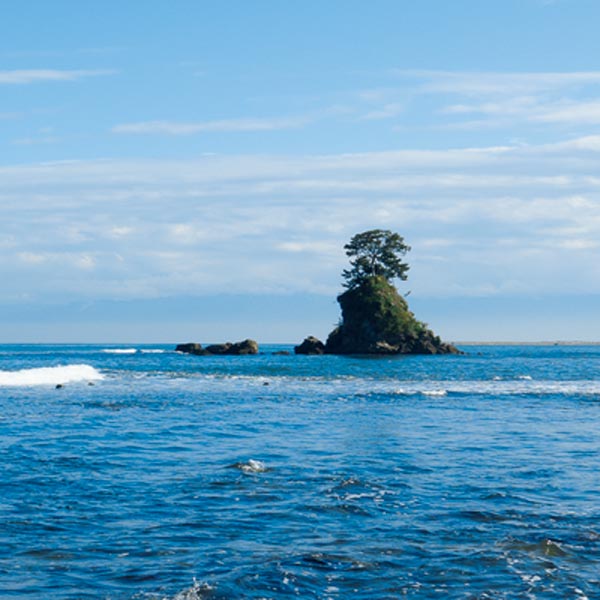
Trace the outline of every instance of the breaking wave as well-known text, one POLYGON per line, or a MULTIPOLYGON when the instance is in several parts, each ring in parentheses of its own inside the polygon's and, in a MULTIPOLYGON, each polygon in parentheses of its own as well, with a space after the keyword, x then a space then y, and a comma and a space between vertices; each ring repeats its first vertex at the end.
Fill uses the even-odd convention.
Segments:
POLYGON ((102 352, 110 354, 133 354, 137 353, 137 349, 135 348, 107 348, 102 350, 102 352))
POLYGON ((68 383, 84 381, 96 381, 104 379, 104 376, 92 366, 84 364, 75 364, 73 365, 38 368, 24 369, 16 371, 0 371, 0 387, 17 386, 60 385, 68 383))

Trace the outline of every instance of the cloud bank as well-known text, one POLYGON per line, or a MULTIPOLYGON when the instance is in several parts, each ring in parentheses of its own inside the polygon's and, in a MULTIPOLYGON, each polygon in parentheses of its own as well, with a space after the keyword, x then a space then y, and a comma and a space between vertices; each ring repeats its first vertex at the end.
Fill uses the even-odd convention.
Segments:
POLYGON ((339 273, 346 263, 342 245, 356 232, 375 226, 401 231, 413 248, 408 288, 422 297, 554 293, 600 293, 600 268, 597 257, 600 235, 600 178, 597 174, 600 136, 588 136, 551 144, 451 149, 292 156, 207 156, 186 160, 125 160, 67 161, 1 168, 0 217, 0 273, 6 283, 0 295, 3 301, 21 297, 121 299, 220 293, 298 293, 336 294, 340 286, 339 273))

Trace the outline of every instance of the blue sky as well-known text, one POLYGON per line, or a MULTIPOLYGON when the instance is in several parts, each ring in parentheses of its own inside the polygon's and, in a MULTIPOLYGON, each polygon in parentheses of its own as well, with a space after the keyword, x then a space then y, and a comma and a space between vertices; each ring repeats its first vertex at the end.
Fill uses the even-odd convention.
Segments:
POLYGON ((592 0, 466 0, 282 2, 268 1, 77 2, 56 0, 10 3, 0 23, 0 328, 0 341, 214 341, 252 336, 260 341, 297 342, 310 333, 324 338, 339 317, 336 299, 346 261, 342 246, 357 232, 376 227, 399 231, 411 246, 409 280, 401 285, 416 315, 451 340, 599 340, 600 152, 600 4, 592 0))

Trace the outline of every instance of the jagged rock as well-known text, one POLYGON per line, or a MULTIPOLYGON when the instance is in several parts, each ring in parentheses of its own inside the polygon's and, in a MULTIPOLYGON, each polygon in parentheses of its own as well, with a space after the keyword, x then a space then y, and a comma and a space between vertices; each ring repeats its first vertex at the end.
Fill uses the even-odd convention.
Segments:
POLYGON ((374 276, 365 280, 359 286, 349 289, 338 297, 342 312, 342 320, 340 325, 330 333, 325 346, 325 354, 461 354, 459 350, 450 344, 444 343, 423 323, 417 320, 408 307, 406 300, 400 296, 394 286, 382 276, 374 276))
POLYGON ((310 355, 321 355, 325 353, 325 345, 320 340, 313 336, 309 336, 299 345, 294 347, 295 354, 310 355))
POLYGON ((204 348, 198 343, 177 344, 176 351, 196 355, 208 356, 221 355, 244 355, 257 354, 259 350, 258 343, 252 339, 248 339, 235 343, 228 342, 221 344, 213 344, 204 348))

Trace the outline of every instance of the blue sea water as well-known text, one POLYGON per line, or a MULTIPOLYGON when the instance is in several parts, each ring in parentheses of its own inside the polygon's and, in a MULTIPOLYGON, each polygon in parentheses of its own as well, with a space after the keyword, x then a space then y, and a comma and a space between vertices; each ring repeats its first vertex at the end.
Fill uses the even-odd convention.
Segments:
POLYGON ((600 346, 468 346, 464 356, 371 358, 284 356, 272 354, 283 347, 261 347, 261 355, 240 357, 196 357, 175 353, 172 346, 0 346, 0 598, 199 600, 252 598, 385 599, 397 598, 486 599, 600 598, 600 346))

